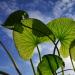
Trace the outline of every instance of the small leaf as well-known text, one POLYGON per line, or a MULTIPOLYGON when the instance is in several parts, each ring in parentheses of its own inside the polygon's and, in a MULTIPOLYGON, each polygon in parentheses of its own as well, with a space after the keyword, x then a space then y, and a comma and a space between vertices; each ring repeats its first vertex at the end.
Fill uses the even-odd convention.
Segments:
POLYGON ((44 55, 41 62, 39 64, 37 68, 37 72, 38 70, 37 75, 53 75, 54 74, 55 75, 56 70, 61 67, 64 67, 65 66, 63 61, 60 57, 56 55, 48 54, 49 55, 44 55))
POLYGON ((23 32, 23 28, 22 25, 21 20, 29 17, 27 13, 25 11, 21 10, 18 10, 10 14, 4 23, 3 26, 9 29, 14 30, 21 33, 23 32))
POLYGON ((0 75, 10 75, 8 73, 1 71, 0 70, 0 75))
MULTIPOLYGON (((43 42, 49 41, 48 37, 44 36, 46 37, 39 37, 39 38, 33 34, 32 29, 32 22, 33 24, 32 20, 29 20, 27 23, 26 20, 23 20, 23 24, 24 28, 23 26, 24 29, 22 33, 19 33, 15 31, 13 32, 14 40, 15 44, 20 56, 25 60, 28 60, 33 56, 34 48, 38 46, 37 45, 43 42)), ((37 32, 38 32, 38 31, 37 30, 37 32)))
POLYGON ((48 36, 49 35, 53 35, 52 31, 49 30, 49 29, 44 23, 37 19, 29 18, 30 19, 26 19, 21 21, 23 25, 24 24, 26 26, 30 27, 31 28, 34 35, 38 37, 48 36))
POLYGON ((69 55, 69 46, 72 40, 75 39, 75 21, 73 19, 67 18, 58 18, 56 19, 55 19, 47 24, 49 28, 53 33, 55 37, 55 39, 58 39, 60 41, 61 45, 60 50, 60 54, 64 57, 68 57, 69 55))

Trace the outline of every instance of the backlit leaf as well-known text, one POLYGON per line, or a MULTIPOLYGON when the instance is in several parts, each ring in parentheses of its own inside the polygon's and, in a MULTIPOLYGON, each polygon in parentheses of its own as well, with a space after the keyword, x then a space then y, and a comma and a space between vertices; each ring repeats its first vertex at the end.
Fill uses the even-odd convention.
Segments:
POLYGON ((38 70, 37 75, 53 75, 54 74, 55 75, 56 70, 61 67, 64 67, 65 66, 63 61, 60 57, 56 55, 48 54, 49 55, 44 55, 41 62, 39 64, 37 68, 37 72, 38 70))
POLYGON ((59 40, 61 44, 60 51, 60 52, 63 57, 67 57, 69 54, 69 46, 72 40, 75 39, 75 21, 72 20, 74 19, 66 18, 59 18, 57 19, 56 19, 52 21, 47 24, 50 30, 52 30, 52 31, 55 36, 55 38, 59 40))
MULTIPOLYGON (((13 33, 14 37, 14 41, 17 49, 20 55, 24 60, 28 60, 32 57, 34 50, 35 47, 37 47, 37 45, 43 42, 49 41, 49 40, 46 36, 44 37, 38 37, 34 35, 32 31, 33 31, 32 27, 32 23, 34 22, 34 20, 32 21, 32 19, 28 20, 30 21, 26 20, 29 22, 25 22, 27 21, 25 20, 22 21, 24 28, 23 32, 21 33, 19 33, 15 31, 13 33)), ((35 23, 36 25, 37 23, 38 22, 35 23)), ((39 21, 38 19, 37 21, 39 21)), ((40 23, 41 25, 41 22, 40 23)), ((38 32, 38 31, 37 30, 37 32, 38 32)))

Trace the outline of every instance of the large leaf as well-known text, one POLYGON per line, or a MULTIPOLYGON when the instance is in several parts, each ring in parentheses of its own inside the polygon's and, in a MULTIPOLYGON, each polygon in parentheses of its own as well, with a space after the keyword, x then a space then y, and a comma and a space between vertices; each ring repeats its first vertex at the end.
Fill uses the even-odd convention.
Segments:
POLYGON ((27 27, 31 28, 34 35, 38 37, 48 36, 49 35, 53 35, 52 31, 49 30, 49 29, 44 23, 37 19, 29 18, 21 21, 22 23, 23 24, 27 27))
POLYGON ((75 37, 75 21, 72 20, 74 19, 66 18, 59 18, 57 19, 56 19, 52 21, 47 24, 50 30, 52 30, 53 34, 54 34, 56 39, 58 39, 61 43, 61 45, 60 52, 63 57, 67 57, 69 54, 69 46, 71 42, 75 37))
POLYGON ((37 72, 38 70, 37 75, 55 75, 56 70, 61 67, 64 67, 64 63, 62 59, 58 56, 57 55, 47 54, 49 55, 44 55, 41 62, 39 64, 37 68, 37 72))
POLYGON ((70 45, 70 48, 69 48, 72 59, 75 61, 75 40, 73 40, 70 45))
POLYGON ((23 29, 22 25, 21 20, 29 17, 27 13, 25 11, 21 10, 18 10, 10 14, 4 23, 3 26, 9 29, 17 31, 21 33, 22 33, 23 29))
MULTIPOLYGON (((22 33, 19 33, 15 31, 13 32, 15 44, 21 57, 25 60, 29 60, 32 56, 34 51, 34 48, 39 44, 48 40, 49 40, 46 36, 44 37, 39 37, 38 39, 38 37, 34 35, 32 31, 34 31, 32 29, 32 25, 34 21, 34 20, 31 19, 31 22, 30 19, 27 23, 26 20, 23 20, 22 22, 24 26, 24 29, 22 33)), ((37 22, 35 23, 37 26, 37 22)), ((41 21, 39 24, 41 25, 41 21)), ((36 20, 38 21, 40 20, 36 20)), ((37 32, 38 32, 38 31, 37 30, 37 32)))

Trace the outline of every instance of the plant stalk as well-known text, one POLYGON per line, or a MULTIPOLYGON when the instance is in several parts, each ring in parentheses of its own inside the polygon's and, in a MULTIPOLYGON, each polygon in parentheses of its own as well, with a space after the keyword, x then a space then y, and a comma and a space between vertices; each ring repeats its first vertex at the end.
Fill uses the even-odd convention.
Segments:
POLYGON ((18 66, 12 56, 9 52, 1 41, 0 42, 0 43, 8 55, 12 62, 16 70, 19 75, 22 75, 18 68, 18 66))
MULTIPOLYGON (((67 70, 62 70, 65 71, 74 70, 72 69, 65 69, 67 70)), ((58 74, 62 72, 62 71, 58 72, 56 73, 58 74)))
POLYGON ((41 54, 38 46, 37 45, 37 50, 39 55, 39 59, 41 63, 41 54))
POLYGON ((36 75, 36 73, 34 67, 32 60, 31 58, 30 60, 31 66, 33 70, 34 75, 36 75))
POLYGON ((55 52, 57 48, 57 44, 59 43, 59 39, 55 44, 54 50, 53 54, 55 55, 55 52))
POLYGON ((72 65, 74 72, 75 70, 75 68, 73 63, 71 53, 69 48, 69 53, 72 65))
MULTIPOLYGON (((58 40, 57 44, 48 36, 47 36, 52 42, 55 46, 55 50, 57 49, 58 54, 60 57, 60 53, 58 48, 57 45, 59 41, 58 40)), ((54 50, 54 55, 55 53, 55 52, 54 50)))
MULTIPOLYGON (((55 43, 48 35, 48 37, 53 43, 55 45, 53 54, 55 55, 56 48, 58 52, 59 57, 60 55, 60 53, 58 48, 57 45, 59 42, 59 40, 55 43)), ((62 75, 64 75, 63 67, 61 67, 62 71, 62 75)))

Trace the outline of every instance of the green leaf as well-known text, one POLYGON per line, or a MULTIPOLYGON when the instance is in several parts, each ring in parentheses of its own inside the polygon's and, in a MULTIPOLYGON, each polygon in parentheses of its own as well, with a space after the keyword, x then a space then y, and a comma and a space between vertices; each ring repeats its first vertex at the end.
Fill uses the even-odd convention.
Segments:
POLYGON ((0 70, 0 75, 10 75, 8 73, 1 71, 0 70))
POLYGON ((49 30, 49 29, 44 23, 37 19, 29 18, 21 21, 23 25, 24 24, 26 26, 30 27, 31 28, 34 35, 38 37, 48 36, 49 35, 53 35, 52 31, 49 30))
POLYGON ((74 19, 66 18, 59 18, 57 19, 56 19, 52 21, 47 24, 49 28, 53 33, 56 39, 58 39, 60 42, 61 43, 60 52, 63 57, 65 57, 69 56, 69 46, 71 42, 75 37, 75 21, 72 20, 74 19))
POLYGON ((72 59, 75 61, 75 40, 73 40, 70 45, 70 48, 69 48, 72 59))
MULTIPOLYGON (((32 20, 29 20, 27 23, 26 20, 23 20, 23 23, 24 29, 22 33, 19 33, 15 31, 13 32, 14 40, 15 44, 20 56, 25 60, 29 60, 33 55, 34 50, 37 45, 43 42, 45 42, 49 40, 46 36, 44 37, 39 37, 39 38, 33 34, 32 29, 32 20)), ((33 21, 34 23, 34 20, 33 21)))
POLYGON ((63 61, 59 56, 51 54, 47 54, 49 55, 44 55, 42 58, 42 60, 39 64, 37 68, 37 75, 53 75, 54 74, 55 75, 56 70, 61 67, 64 67, 65 66, 63 61))
POLYGON ((10 14, 4 23, 3 26, 9 29, 14 30, 21 33, 23 32, 23 29, 22 25, 21 20, 29 17, 27 13, 28 12, 26 12, 22 10, 18 10, 10 14))

